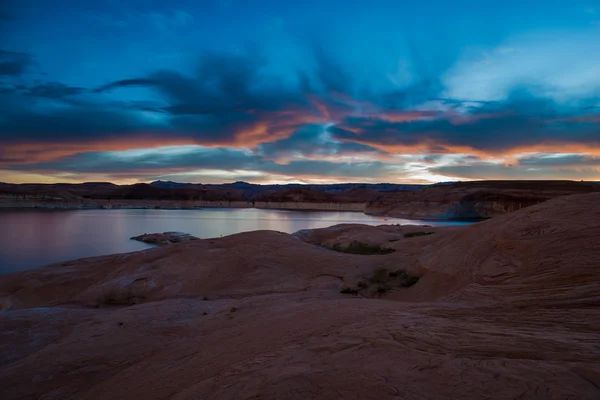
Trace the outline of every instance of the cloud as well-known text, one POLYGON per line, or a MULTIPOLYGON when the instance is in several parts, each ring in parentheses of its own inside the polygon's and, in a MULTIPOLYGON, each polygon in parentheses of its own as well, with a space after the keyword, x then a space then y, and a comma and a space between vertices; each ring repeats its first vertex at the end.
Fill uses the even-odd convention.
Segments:
POLYGON ((64 97, 71 96, 83 93, 85 89, 80 87, 75 87, 67 85, 62 83, 56 82, 47 83, 36 85, 25 90, 27 94, 32 96, 58 99, 64 97))
POLYGON ((100 93, 108 91, 115 89, 122 88, 142 86, 152 86, 157 84, 157 81, 147 78, 138 78, 134 79, 125 79, 116 81, 105 85, 98 88, 93 91, 95 93, 100 93))
POLYGON ((121 152, 91 152, 67 156, 54 161, 18 165, 18 171, 53 173, 75 172, 85 174, 100 174, 117 176, 123 171, 128 177, 151 178, 165 173, 174 174, 200 170, 211 170, 237 172, 242 171, 292 177, 333 177, 359 179, 370 178, 386 178, 401 171, 401 167, 376 161, 359 163, 309 160, 296 160, 285 164, 281 164, 246 150, 223 148, 206 148, 194 146, 182 148, 176 147, 153 150, 121 152))
POLYGON ((379 156, 385 155, 386 153, 372 147, 356 143, 348 142, 342 142, 333 140, 322 125, 308 125, 296 131, 292 136, 274 142, 264 143, 257 146, 257 152, 265 158, 277 161, 286 162, 299 159, 339 159, 356 156, 366 158, 375 159, 379 156))
POLYGON ((141 112, 135 112, 107 107, 96 107, 92 104, 72 104, 60 103, 56 105, 43 103, 29 104, 23 107, 24 101, 14 94, 0 95, 0 103, 7 106, 0 114, 0 144, 7 145, 11 143, 52 143, 65 144, 65 142, 77 142, 82 143, 117 138, 125 140, 132 134, 142 137, 159 130, 154 122, 146 120, 141 112))
POLYGON ((586 146, 600 150, 600 126, 596 121, 596 116, 582 113, 580 109, 560 107, 550 100, 535 97, 517 90, 506 102, 486 103, 480 106, 471 108, 469 113, 459 114, 452 112, 441 113, 431 117, 397 122, 379 118, 347 117, 342 123, 328 128, 332 135, 340 140, 352 141, 391 151, 401 149, 435 152, 469 152, 489 155, 511 153, 530 149, 559 148, 563 146, 579 147, 586 146))
POLYGON ((166 138, 149 134, 148 135, 127 139, 117 136, 100 140, 81 140, 77 142, 70 141, 62 142, 51 142, 35 141, 25 142, 17 141, 13 143, 9 142, 0 147, 0 166, 7 168, 20 168, 20 165, 29 165, 45 163, 62 160, 66 157, 80 154, 121 151, 143 148, 159 148, 167 146, 183 146, 192 144, 188 139, 166 138))
POLYGON ((592 167, 599 168, 600 172, 600 157, 586 154, 569 154, 565 155, 561 154, 546 154, 542 155, 537 155, 524 157, 519 159, 519 165, 525 167, 553 168, 557 167, 580 168, 585 168, 592 167))
POLYGON ((17 76, 27 72, 28 69, 35 64, 31 55, 25 53, 15 52, 0 50, 0 76, 17 76))
POLYGON ((192 136, 204 143, 227 144, 234 146, 252 146, 262 142, 279 139, 290 135, 304 124, 319 122, 326 120, 304 94, 291 87, 272 87, 269 77, 260 74, 264 63, 259 54, 234 54, 207 53, 202 56, 195 76, 186 76, 175 71, 159 71, 149 76, 116 81, 96 89, 98 93, 132 87, 145 87, 153 89, 167 103, 157 110, 167 115, 172 129, 187 136, 192 136))
POLYGON ((557 179, 562 180, 600 180, 600 168, 559 168, 555 169, 533 168, 522 167, 517 165, 507 165, 487 163, 475 163, 470 165, 443 166, 431 168, 430 172, 441 175, 454 178, 477 180, 494 179, 546 179, 553 180, 557 179))
POLYGON ((597 50, 597 44, 600 39, 600 33, 597 28, 581 27, 577 29, 547 31, 537 30, 530 33, 511 37, 495 48, 476 52, 465 53, 441 78, 445 89, 443 97, 482 100, 506 100, 516 87, 527 85, 538 96, 561 102, 568 102, 578 98, 597 95, 600 88, 600 81, 596 78, 600 73, 600 54, 597 50))
MULTIPOLYGON (((528 176, 547 176, 538 168, 543 163, 558 163, 543 157, 522 159, 521 164, 510 167, 486 163, 488 159, 529 152, 547 152, 600 153, 600 115, 595 107, 597 97, 582 98, 573 104, 542 96, 528 86, 514 87, 504 99, 487 100, 447 97, 438 79, 414 79, 400 88, 394 84, 386 92, 358 88, 347 68, 322 47, 315 46, 313 65, 286 79, 275 73, 268 57, 255 49, 233 54, 216 52, 204 53, 194 71, 186 74, 173 70, 162 70, 122 78, 91 89, 72 86, 58 82, 23 83, 13 75, 7 77, 0 88, 0 162, 3 168, 42 171, 61 171, 117 174, 125 171, 146 176, 157 175, 160 168, 181 174, 190 168, 233 171, 258 171, 263 174, 368 178, 383 175, 408 177, 412 171, 449 176, 517 176, 519 170, 528 176), (200 145, 216 151, 116 158, 106 152, 168 146, 200 145), (152 102, 123 100, 121 96, 142 93, 145 89, 157 97, 152 102), (455 165, 441 154, 461 153, 463 164, 455 165), (407 160, 408 154, 416 154, 418 159, 407 160)), ((22 57, 23 72, 35 62, 22 53, 10 53, 14 59, 22 57)), ((590 160, 571 160, 582 168, 594 168, 590 160)), ((564 167, 574 172, 574 164, 564 167)))

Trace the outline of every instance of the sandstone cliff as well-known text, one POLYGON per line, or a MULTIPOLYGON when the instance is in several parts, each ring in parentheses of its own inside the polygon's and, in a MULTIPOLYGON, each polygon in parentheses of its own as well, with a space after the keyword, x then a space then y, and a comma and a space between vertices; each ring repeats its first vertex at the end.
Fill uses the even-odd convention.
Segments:
POLYGON ((474 219, 489 218, 508 213, 546 201, 553 198, 571 194, 595 192, 600 190, 600 185, 593 183, 589 183, 565 181, 483 181, 434 186, 418 190, 381 195, 368 202, 365 207, 365 213, 375 215, 383 215, 393 217, 435 219, 474 219))
POLYGON ((84 259, 0 277, 2 341, 0 345, 0 392, 5 400, 37 398, 56 399, 322 399, 345 398, 378 399, 597 399, 600 392, 600 264, 600 193, 562 197, 467 227, 435 228, 434 234, 418 236, 402 227, 369 227, 349 226, 295 236, 269 231, 252 232, 215 239, 193 241, 133 253, 84 259), (340 293, 340 288, 383 271, 401 271, 419 280, 415 283, 366 297, 340 293), (333 243, 372 238, 372 245, 392 247, 396 252, 383 255, 353 255, 304 242, 302 238, 333 243))
POLYGON ((265 208, 301 210, 364 211, 365 202, 379 192, 362 188, 352 188, 345 192, 333 193, 323 192, 307 187, 296 187, 288 189, 266 189, 255 197, 246 196, 241 189, 227 185, 198 185, 169 187, 155 186, 146 184, 126 185, 120 186, 104 183, 89 183, 87 184, 67 184, 45 185, 28 184, 18 185, 0 184, 0 208, 33 208, 66 209, 106 208, 129 209, 133 208, 168 209, 192 209, 217 207, 222 208, 265 208))

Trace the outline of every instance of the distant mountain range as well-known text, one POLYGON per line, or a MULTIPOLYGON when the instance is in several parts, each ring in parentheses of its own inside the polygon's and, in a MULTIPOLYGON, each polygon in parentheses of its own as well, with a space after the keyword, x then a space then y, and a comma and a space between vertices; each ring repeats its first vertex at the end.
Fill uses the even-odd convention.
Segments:
POLYGON ((0 207, 77 208, 149 208, 192 209, 204 207, 242 207, 360 211, 371 214, 407 218, 485 218, 526 207, 559 196, 600 191, 600 185, 594 182, 558 181, 481 181, 442 183, 431 185, 345 183, 324 185, 287 184, 283 185, 262 185, 239 182, 223 184, 202 184, 156 181, 149 184, 117 185, 107 182, 89 182, 78 184, 12 184, 0 183, 0 207))
POLYGON ((206 184, 182 183, 170 181, 159 181, 150 182, 151 186, 163 188, 225 188, 234 189, 242 192, 246 195, 252 197, 269 192, 273 192, 295 188, 307 188, 326 193, 337 194, 347 192, 356 189, 364 189, 376 192, 392 192, 419 189, 430 185, 406 184, 378 183, 377 184, 355 183, 323 184, 273 184, 269 185, 253 184, 247 182, 239 181, 233 183, 215 184, 206 184))
POLYGON ((428 185, 417 185, 382 183, 375 184, 353 183, 346 183, 323 185, 288 184, 282 185, 263 185, 240 182, 217 184, 183 183, 168 181, 156 181, 149 184, 144 183, 129 185, 118 185, 108 182, 89 182, 78 184, 59 183, 55 184, 14 184, 0 183, 0 195, 27 198, 51 198, 56 200, 97 199, 161 200, 226 201, 295 201, 318 202, 365 202, 379 194, 419 189, 428 185))

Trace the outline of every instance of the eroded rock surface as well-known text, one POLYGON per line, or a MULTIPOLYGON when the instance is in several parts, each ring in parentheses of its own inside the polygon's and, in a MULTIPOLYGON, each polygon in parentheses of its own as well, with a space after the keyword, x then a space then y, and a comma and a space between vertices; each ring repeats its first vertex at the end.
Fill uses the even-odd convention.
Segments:
POLYGON ((557 181, 486 181, 482 182, 468 182, 435 186, 417 190, 381 195, 369 201, 365 207, 365 213, 375 215, 385 215, 393 217, 435 219, 477 219, 494 217, 512 212, 562 196, 583 193, 587 193, 600 191, 600 184, 589 182, 557 181))
POLYGON ((432 228, 436 234, 407 238, 399 227, 353 227, 346 231, 317 233, 328 241, 372 238, 372 244, 391 246, 395 253, 373 256, 345 254, 279 232, 261 231, 177 244, 134 253, 90 258, 0 277, 2 299, 0 355, 0 391, 5 399, 256 399, 360 398, 365 399, 598 399, 600 395, 600 194, 567 196, 463 228, 432 228), (371 298, 340 293, 340 289, 368 277, 381 281, 374 271, 405 271, 394 278, 391 290, 371 298), (412 275, 419 281, 404 283, 412 275))

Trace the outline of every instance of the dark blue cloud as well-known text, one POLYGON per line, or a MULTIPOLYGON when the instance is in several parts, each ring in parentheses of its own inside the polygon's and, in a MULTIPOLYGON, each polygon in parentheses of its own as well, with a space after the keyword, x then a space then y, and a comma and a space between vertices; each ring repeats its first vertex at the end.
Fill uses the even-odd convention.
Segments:
POLYGON ((28 69, 35 65, 35 63, 31 55, 25 53, 0 50, 0 77, 5 76, 16 76, 21 75, 28 71, 28 69))
POLYGON ((269 75, 263 72, 268 65, 258 52, 252 55, 207 53, 202 57, 194 75, 185 75, 175 71, 159 71, 146 76, 118 80, 91 90, 55 82, 15 86, 5 90, 0 100, 5 106, 0 112, 0 140, 9 143, 30 140, 53 142, 76 141, 96 141, 121 137, 125 139, 153 135, 165 139, 188 139, 190 143, 255 147, 260 144, 259 151, 272 152, 279 147, 281 151, 290 151, 304 147, 306 155, 328 155, 347 152, 371 151, 370 147, 419 146, 427 144, 430 152, 447 152, 458 146, 491 153, 507 152, 516 148, 565 143, 600 146, 600 133, 596 119, 585 119, 595 110, 560 106, 551 100, 535 96, 524 89, 516 89, 506 101, 485 102, 445 99, 446 111, 428 112, 416 111, 411 103, 439 99, 439 85, 427 81, 380 95, 368 92, 359 97, 352 97, 352 79, 318 47, 315 58, 318 62, 317 73, 300 75, 299 84, 273 85, 269 75), (161 100, 138 107, 103 100, 106 94, 128 90, 132 88, 145 88, 153 91, 161 100), (322 134, 325 126, 335 140, 321 143, 328 148, 317 151, 317 137, 322 134), (22 101, 22 95, 40 98, 38 102, 22 101), (59 102, 55 104, 45 104, 41 98, 59 102))
POLYGON ((600 124, 593 120, 586 120, 586 113, 577 107, 561 107, 549 99, 536 97, 526 94, 519 90, 506 101, 485 103, 477 107, 471 107, 468 113, 461 114, 451 113, 441 113, 436 117, 417 120, 396 122, 376 117, 348 117, 340 124, 330 127, 329 131, 339 140, 356 141, 370 145, 386 147, 403 146, 409 147, 427 143, 435 144, 433 151, 448 152, 454 147, 464 147, 486 152, 495 153, 509 152, 515 149, 549 145, 572 144, 585 144, 600 147, 600 124))
POLYGON ((299 158, 303 157, 312 158, 340 156, 351 154, 360 154, 373 157, 386 154, 386 153, 375 148, 357 143, 332 141, 323 126, 319 125, 307 125, 299 130, 289 137, 278 141, 261 144, 257 147, 257 152, 266 158, 271 159, 299 158))
POLYGON ((568 155, 562 155, 558 156, 554 155, 537 155, 525 157, 519 159, 519 165, 525 167, 550 168, 554 168, 558 167, 563 168, 586 168, 591 167, 600 168, 600 157, 596 156, 579 154, 570 154, 568 155))
POLYGON ((53 99, 57 99, 65 97, 70 96, 76 95, 84 93, 85 89, 80 87, 75 87, 67 85, 57 82, 50 82, 36 85, 26 89, 25 92, 27 94, 36 97, 40 97, 53 99))
POLYGON ((528 168, 517 165, 508 165, 488 163, 474 163, 469 165, 442 166, 430 168, 430 172, 452 178, 480 180, 493 179, 509 179, 514 180, 525 179, 571 180, 598 180, 599 169, 594 167, 584 168, 554 168, 550 169, 528 168))

